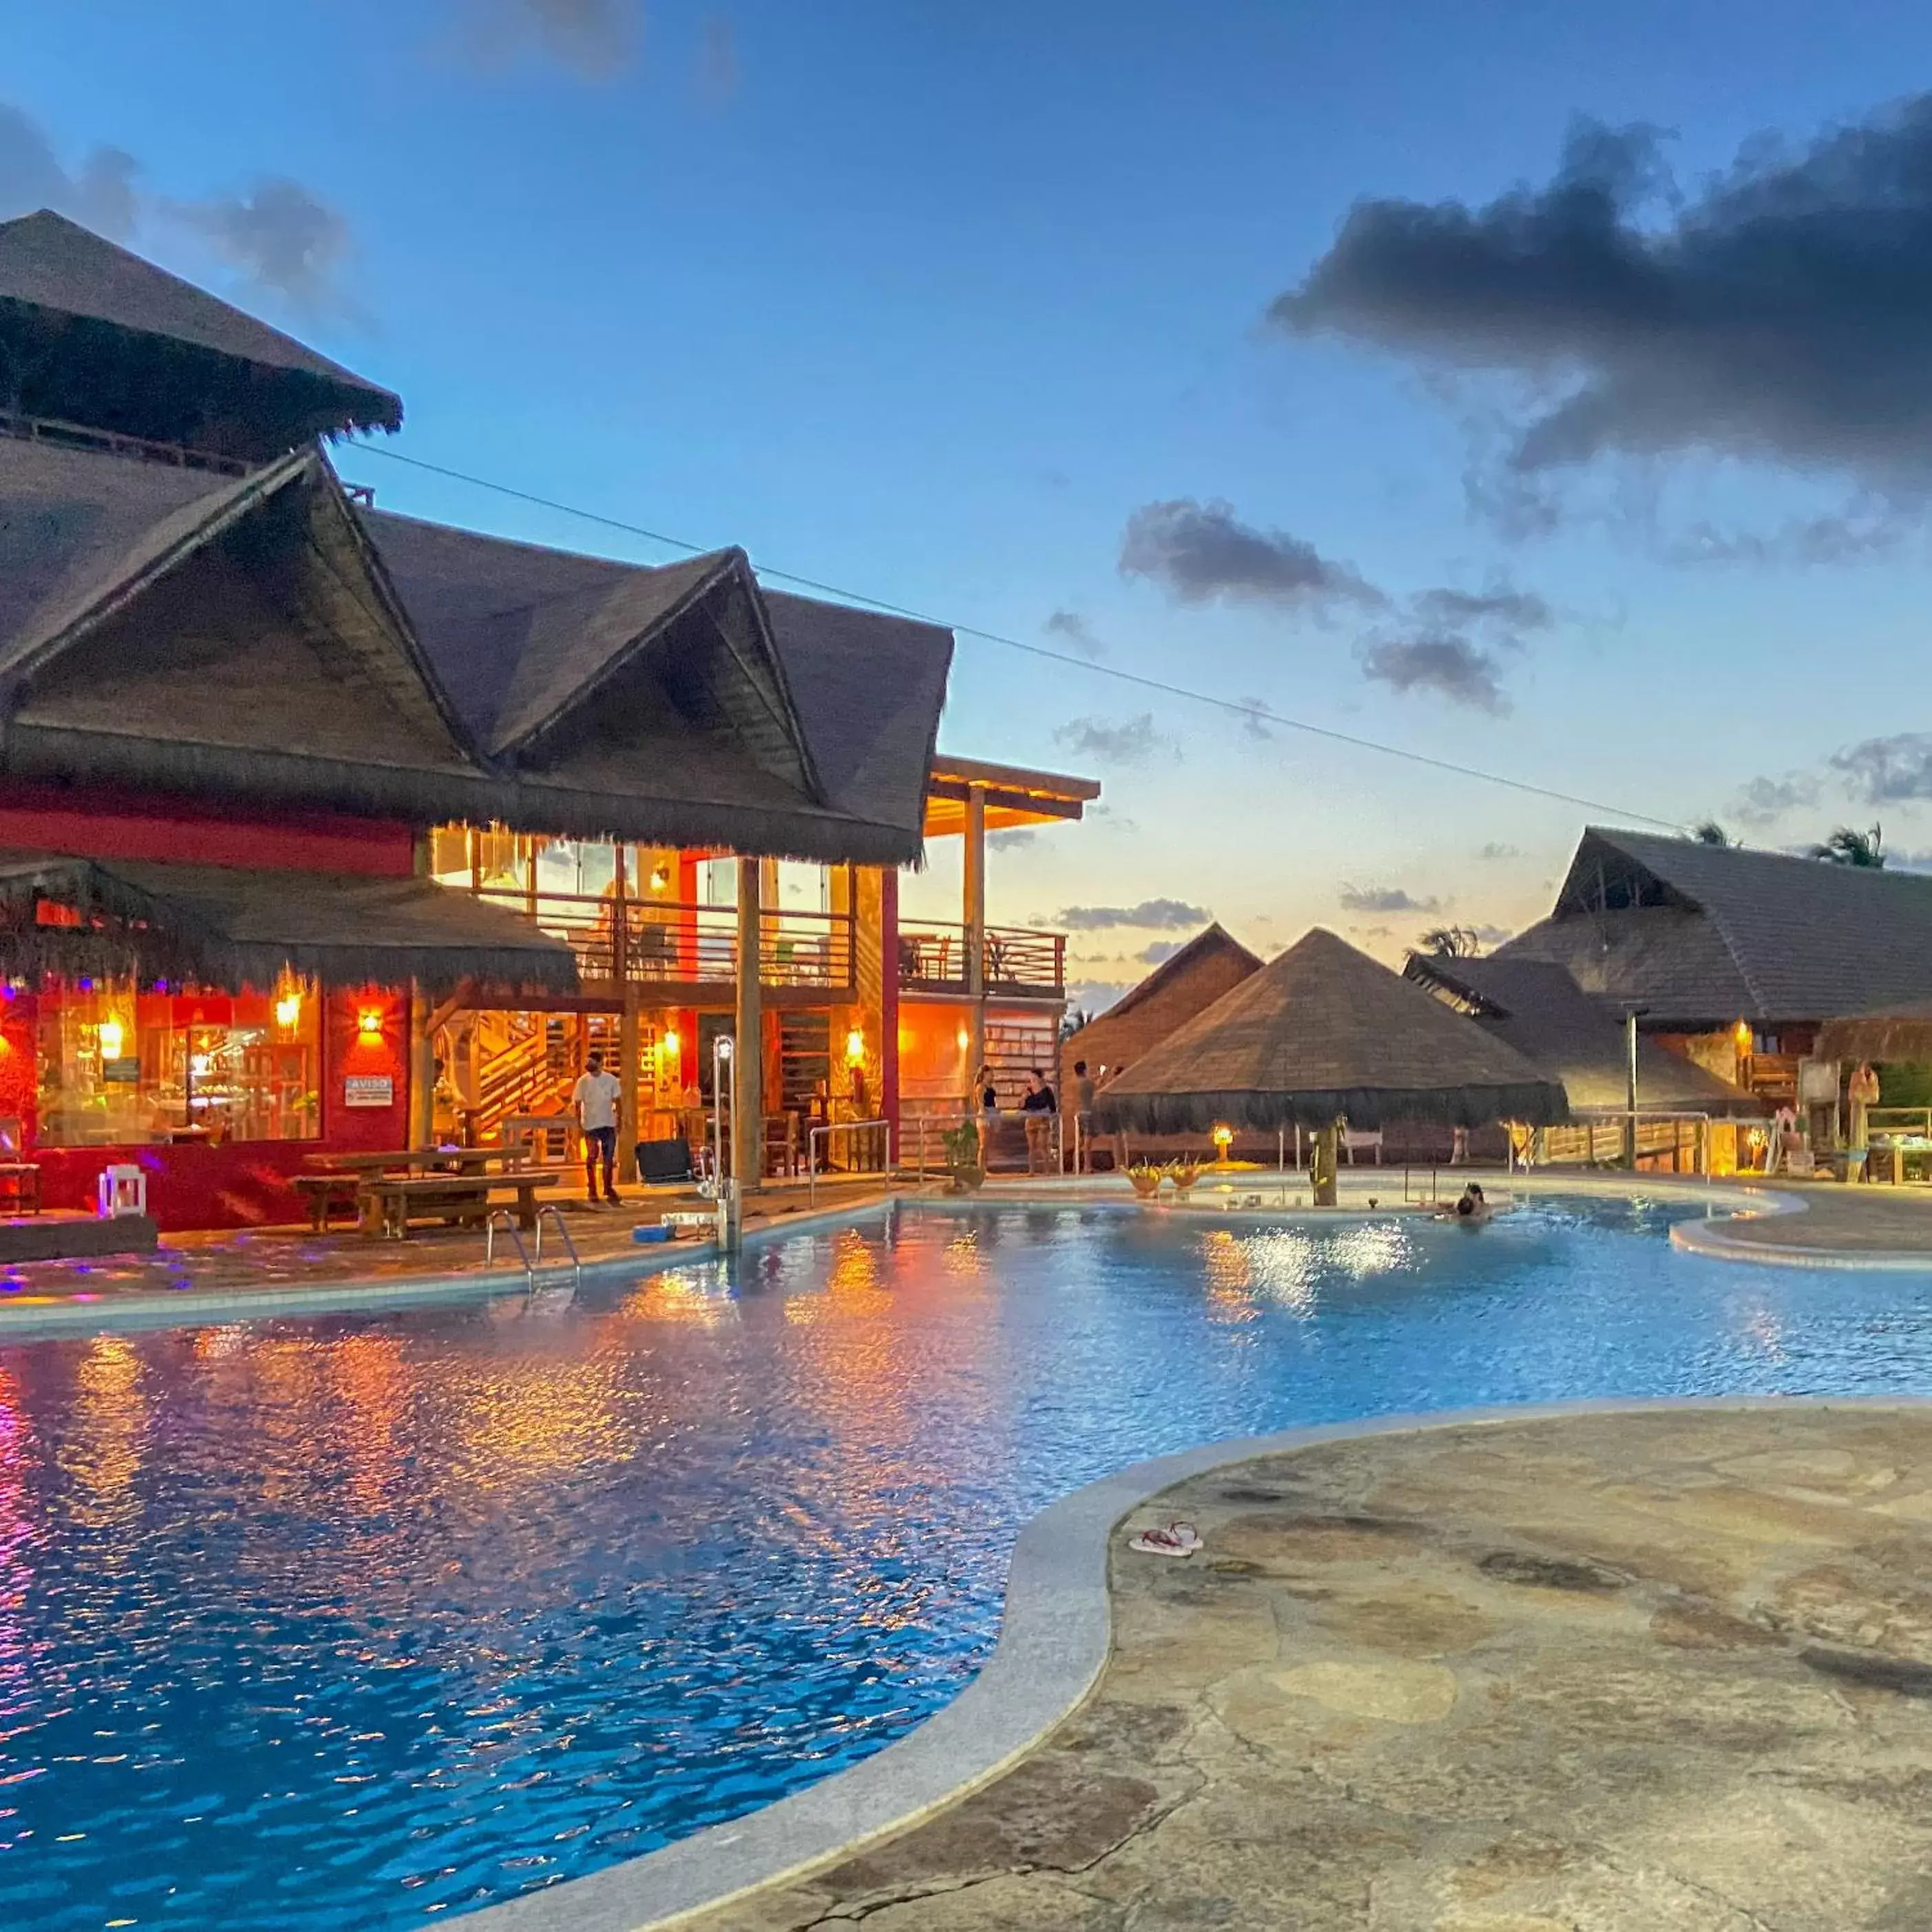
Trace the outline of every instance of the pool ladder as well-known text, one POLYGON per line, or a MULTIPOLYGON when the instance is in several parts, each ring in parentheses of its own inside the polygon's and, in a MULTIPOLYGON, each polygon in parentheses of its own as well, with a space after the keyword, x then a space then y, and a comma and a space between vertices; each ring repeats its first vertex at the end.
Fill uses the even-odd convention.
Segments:
POLYGON ((496 1232, 500 1225, 508 1235, 525 1272, 526 1283, 534 1286, 534 1270, 542 1264, 544 1234, 546 1222, 552 1222, 572 1262, 573 1286, 580 1285, 582 1268, 580 1258, 560 1208, 553 1203, 541 1207, 536 1216, 534 1256, 526 1247, 512 1211, 507 1208, 494 1210, 486 1221, 484 1264, 487 1269, 494 1264, 496 1232))

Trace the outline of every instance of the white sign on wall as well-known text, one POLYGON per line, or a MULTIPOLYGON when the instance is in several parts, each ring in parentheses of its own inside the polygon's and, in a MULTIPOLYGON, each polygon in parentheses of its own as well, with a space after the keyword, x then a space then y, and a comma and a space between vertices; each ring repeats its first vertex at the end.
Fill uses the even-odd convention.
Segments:
POLYGON ((394 1076, 384 1075, 347 1075, 344 1080, 344 1105, 349 1108, 388 1108, 394 1105, 394 1076))

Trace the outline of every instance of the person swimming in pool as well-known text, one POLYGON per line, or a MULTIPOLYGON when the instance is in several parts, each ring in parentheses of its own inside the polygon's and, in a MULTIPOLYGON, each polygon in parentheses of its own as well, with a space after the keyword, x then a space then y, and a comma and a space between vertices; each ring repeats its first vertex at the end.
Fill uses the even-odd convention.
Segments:
POLYGON ((1478 1225, 1488 1219, 1491 1212, 1480 1184, 1471 1181, 1454 1203, 1439 1205, 1436 1211, 1442 1218, 1458 1221, 1467 1225, 1478 1225))

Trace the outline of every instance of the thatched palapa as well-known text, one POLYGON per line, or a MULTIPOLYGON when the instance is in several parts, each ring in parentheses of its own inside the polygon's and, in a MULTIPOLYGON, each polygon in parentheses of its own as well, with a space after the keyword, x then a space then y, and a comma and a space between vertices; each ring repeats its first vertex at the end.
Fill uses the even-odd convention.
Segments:
POLYGON ((1153 1133, 1208 1132, 1216 1124, 1271 1130, 1296 1125, 1321 1130, 1340 1118, 1365 1130, 1406 1120, 1472 1127, 1505 1119, 1535 1125, 1558 1124, 1568 1117, 1563 1088, 1516 1051, 1332 934, 1317 928, 1168 1036, 1101 1092, 1096 1106, 1100 1127, 1153 1133))
POLYGON ((419 984, 434 995, 468 982, 507 992, 569 993, 578 985, 572 950, 511 912, 421 878, 270 872, 0 851, 0 976, 33 980, 42 974, 191 981, 229 988, 272 989, 284 970, 317 976, 332 986, 419 984))

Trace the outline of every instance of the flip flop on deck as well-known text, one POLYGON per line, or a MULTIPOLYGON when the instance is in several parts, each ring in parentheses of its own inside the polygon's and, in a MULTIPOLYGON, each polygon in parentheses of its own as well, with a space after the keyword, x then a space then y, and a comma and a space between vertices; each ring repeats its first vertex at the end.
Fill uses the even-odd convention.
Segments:
POLYGON ((1162 1527, 1151 1528, 1138 1533, 1130 1540, 1129 1549, 1140 1553, 1180 1558, 1189 1558, 1202 1546, 1202 1540, 1193 1524, 1177 1521, 1162 1527))

